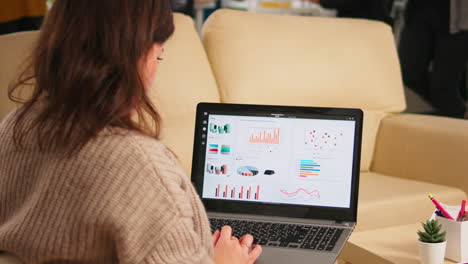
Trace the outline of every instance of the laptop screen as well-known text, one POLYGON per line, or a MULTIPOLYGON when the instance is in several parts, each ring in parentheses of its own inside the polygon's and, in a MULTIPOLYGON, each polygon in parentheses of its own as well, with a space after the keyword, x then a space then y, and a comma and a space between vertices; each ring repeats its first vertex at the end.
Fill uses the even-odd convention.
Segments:
POLYGON ((355 120, 349 119, 341 120, 328 117, 287 115, 257 116, 220 114, 208 114, 208 121, 206 125, 206 140, 204 180, 202 198, 282 204, 310 205, 349 208, 350 203, 355 120))
POLYGON ((219 211, 231 210, 236 212, 251 211, 277 212, 292 215, 292 209, 305 217, 313 211, 302 211, 318 207, 326 215, 332 212, 340 215, 355 216, 357 208, 357 178, 359 171, 362 118, 362 111, 355 109, 298 107, 216 104, 199 104, 197 114, 192 175, 192 180, 207 209, 219 211))

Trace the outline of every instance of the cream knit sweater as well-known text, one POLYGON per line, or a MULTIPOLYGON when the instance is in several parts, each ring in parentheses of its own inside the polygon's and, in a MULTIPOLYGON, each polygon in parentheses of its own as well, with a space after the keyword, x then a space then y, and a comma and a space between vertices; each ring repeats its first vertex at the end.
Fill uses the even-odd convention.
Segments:
POLYGON ((193 187, 172 153, 161 143, 149 137, 133 132, 101 136, 90 142, 77 154, 70 159, 52 153, 40 154, 34 136, 25 138, 25 150, 16 150, 12 138, 12 122, 17 117, 14 111, 0 123, 0 249, 16 254, 26 263, 206 263, 212 263, 213 249, 207 217, 203 207, 193 187))

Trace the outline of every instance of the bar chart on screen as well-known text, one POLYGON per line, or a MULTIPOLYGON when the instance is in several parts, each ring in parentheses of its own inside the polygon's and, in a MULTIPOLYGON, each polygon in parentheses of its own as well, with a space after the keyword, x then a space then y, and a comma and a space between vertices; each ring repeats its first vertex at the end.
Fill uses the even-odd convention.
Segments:
POLYGON ((280 128, 255 127, 250 127, 249 130, 249 143, 254 144, 269 144, 276 145, 280 143, 280 128))
POLYGON ((307 160, 303 159, 305 160, 300 160, 298 163, 298 177, 302 179, 312 179, 316 178, 320 176, 321 169, 321 165, 315 161, 313 160, 307 160))
POLYGON ((259 200, 260 198, 260 185, 252 186, 247 186, 241 185, 239 186, 218 184, 215 189, 215 197, 218 198, 232 199, 251 200, 259 200))

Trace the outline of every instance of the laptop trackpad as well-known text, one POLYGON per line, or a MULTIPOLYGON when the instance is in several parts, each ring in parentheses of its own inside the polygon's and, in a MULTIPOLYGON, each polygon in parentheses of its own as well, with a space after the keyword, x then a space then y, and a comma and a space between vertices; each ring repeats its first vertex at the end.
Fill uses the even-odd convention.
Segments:
POLYGON ((263 252, 261 256, 255 263, 258 264, 305 264, 309 263, 318 264, 330 264, 334 263, 336 256, 335 254, 317 251, 311 250, 303 250, 282 248, 272 247, 263 247, 263 252))

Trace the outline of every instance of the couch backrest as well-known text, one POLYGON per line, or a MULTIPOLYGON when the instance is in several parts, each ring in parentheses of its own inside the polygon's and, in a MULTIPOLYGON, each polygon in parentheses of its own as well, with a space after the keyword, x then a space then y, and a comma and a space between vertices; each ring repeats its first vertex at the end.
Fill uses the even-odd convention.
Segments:
MULTIPOLYGON (((197 103, 202 101, 211 102, 219 102, 219 95, 215 80, 201 41, 194 26, 193 20, 187 16, 175 13, 175 33, 165 45, 164 60, 160 63, 155 82, 151 91, 151 97, 163 118, 162 140, 177 154, 187 172, 190 170, 191 162, 195 111, 197 103)), ((0 120, 16 106, 7 98, 7 86, 15 78, 19 66, 28 55, 38 35, 37 31, 0 36, 0 120)))
POLYGON ((301 17, 260 14, 230 10, 219 10, 209 17, 203 28, 203 42, 218 84, 222 102, 314 106, 355 107, 365 110, 363 151, 361 169, 368 170, 372 157, 376 135, 380 119, 387 113, 402 111, 405 107, 405 102, 397 54, 391 29, 383 23, 365 20, 312 17, 301 17))
POLYGON ((155 104, 163 117, 162 141, 167 145, 176 153, 184 168, 187 174, 190 175, 193 147, 195 119, 196 105, 200 102, 220 102, 220 99, 215 79, 200 38, 195 28, 193 20, 189 17, 181 14, 175 14, 176 30, 173 36, 165 45, 165 51, 162 57, 164 60, 160 63, 154 86, 151 90, 151 96, 155 104))
POLYGON ((23 32, 4 35, 0 36, 0 121, 16 106, 13 102, 9 100, 7 92, 9 84, 11 83, 13 79, 17 77, 24 64, 25 59, 28 57, 35 40, 38 38, 38 31, 30 31, 28 32, 23 32))

